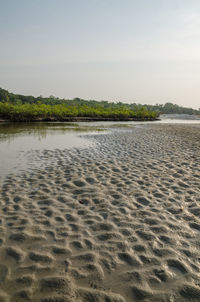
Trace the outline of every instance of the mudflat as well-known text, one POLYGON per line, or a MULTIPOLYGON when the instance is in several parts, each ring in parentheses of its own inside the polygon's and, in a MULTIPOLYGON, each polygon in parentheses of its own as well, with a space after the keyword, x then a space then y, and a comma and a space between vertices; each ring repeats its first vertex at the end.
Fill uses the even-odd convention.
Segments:
POLYGON ((200 125, 157 125, 138 126, 131 129, 113 130, 110 134, 94 135, 89 138, 96 142, 96 147, 81 149, 47 151, 43 154, 35 152, 35 160, 41 160, 41 168, 15 175, 8 176, 1 186, 0 201, 0 301, 69 302, 92 302, 175 301, 200 301, 200 125), (52 163, 45 165, 45 158, 52 163))

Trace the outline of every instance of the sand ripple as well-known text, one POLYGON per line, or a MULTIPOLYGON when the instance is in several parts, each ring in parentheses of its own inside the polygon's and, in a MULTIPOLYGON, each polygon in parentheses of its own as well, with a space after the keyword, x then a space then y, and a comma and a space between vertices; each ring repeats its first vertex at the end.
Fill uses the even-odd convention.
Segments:
POLYGON ((33 167, 32 171, 8 176, 1 187, 0 209, 2 214, 0 218, 0 301, 68 302, 70 301, 85 302, 166 301, 200 301, 200 182, 200 129, 198 125, 154 125, 125 130, 113 130, 110 134, 88 137, 96 142, 96 148, 48 151, 43 152, 35 151, 28 155, 35 160, 41 160, 41 169, 33 167))

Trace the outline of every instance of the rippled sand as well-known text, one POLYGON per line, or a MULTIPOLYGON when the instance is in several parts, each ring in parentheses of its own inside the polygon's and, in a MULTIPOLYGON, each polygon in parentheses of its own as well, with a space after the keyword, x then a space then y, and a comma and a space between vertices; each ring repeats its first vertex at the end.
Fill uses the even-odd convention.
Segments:
POLYGON ((169 301, 200 301, 200 127, 189 125, 151 125, 125 130, 113 130, 110 134, 93 136, 89 139, 96 141, 96 148, 47 151, 41 153, 36 151, 29 154, 30 158, 41 161, 41 168, 16 176, 9 176, 2 185, 0 201, 0 301, 80 302, 169 301))

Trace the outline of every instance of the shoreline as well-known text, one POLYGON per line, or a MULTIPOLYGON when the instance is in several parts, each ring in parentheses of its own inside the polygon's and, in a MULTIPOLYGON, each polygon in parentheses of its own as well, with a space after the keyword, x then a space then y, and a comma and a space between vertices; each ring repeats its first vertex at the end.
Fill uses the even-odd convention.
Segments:
POLYGON ((90 117, 66 117, 62 119, 52 118, 45 118, 29 120, 16 120, 4 119, 0 118, 0 122, 13 122, 13 123, 17 122, 21 123, 19 122, 78 122, 85 121, 83 122, 106 121, 154 121, 161 120, 158 118, 141 118, 143 119, 137 118, 114 118, 90 117))
POLYGON ((113 302, 164 301, 186 302, 190 300, 196 302, 200 300, 199 269, 200 250, 200 213, 199 209, 200 195, 199 181, 200 171, 200 125, 165 125, 154 124, 122 131, 113 131, 108 134, 87 136, 96 142, 95 147, 91 148, 66 150, 46 150, 42 153, 35 150, 29 156, 41 162, 41 167, 15 175, 8 175, 1 187, 0 210, 2 214, 0 222, 0 276, 1 284, 0 299, 16 301, 53 302, 57 301, 68 302, 109 301, 113 302))

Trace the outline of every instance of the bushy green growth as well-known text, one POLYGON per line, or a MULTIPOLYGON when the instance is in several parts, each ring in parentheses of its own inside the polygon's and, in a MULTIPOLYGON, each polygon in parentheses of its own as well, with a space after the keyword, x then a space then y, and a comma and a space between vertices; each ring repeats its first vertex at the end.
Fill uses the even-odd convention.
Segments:
POLYGON ((123 120, 128 119, 149 120, 156 119, 159 115, 157 111, 148 110, 145 106, 133 104, 125 104, 121 102, 115 103, 111 103, 104 101, 99 102, 94 100, 89 101, 78 98, 71 100, 60 99, 53 96, 46 98, 41 96, 37 97, 19 95, 10 93, 6 90, 0 88, 0 117, 14 121, 50 120, 69 120, 77 117, 81 118, 102 119, 123 120))
POLYGON ((8 102, 2 102, 0 105, 0 116, 5 119, 13 121, 21 121, 44 120, 59 120, 59 121, 72 119, 76 117, 82 118, 80 117, 99 119, 123 120, 128 119, 149 120, 156 119, 159 115, 155 112, 151 112, 146 110, 142 108, 139 110, 134 111, 126 108, 127 107, 115 108, 105 108, 101 106, 92 107, 85 105, 81 105, 77 106, 73 105, 57 104, 58 105, 36 104, 12 104, 8 102))
POLYGON ((140 113, 140 109, 150 111, 157 112, 161 114, 195 114, 200 115, 200 109, 196 110, 191 108, 183 107, 177 105, 169 102, 165 104, 147 105, 149 104, 143 105, 134 103, 130 104, 125 104, 121 102, 114 102, 102 101, 88 100, 84 100, 78 97, 71 100, 61 99, 54 96, 45 97, 39 96, 40 97, 27 96, 16 94, 11 93, 6 90, 0 88, 0 102, 5 102, 3 103, 9 102, 9 103, 18 105, 23 104, 36 104, 57 105, 61 104, 63 105, 80 107, 78 106, 87 106, 94 109, 93 114, 96 108, 98 111, 100 107, 107 109, 109 108, 114 109, 119 109, 121 113, 121 111, 125 112, 125 110, 133 110, 134 112, 138 112, 138 115, 144 114, 144 112, 140 113))

